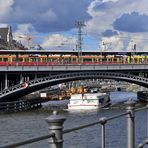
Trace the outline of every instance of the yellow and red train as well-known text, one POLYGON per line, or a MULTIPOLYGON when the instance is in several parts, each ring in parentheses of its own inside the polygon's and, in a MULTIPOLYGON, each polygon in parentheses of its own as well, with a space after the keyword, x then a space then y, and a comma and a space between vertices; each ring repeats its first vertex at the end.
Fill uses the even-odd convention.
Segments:
POLYGON ((93 52, 93 54, 84 54, 81 56, 79 56, 75 54, 65 54, 61 52, 61 54, 58 53, 54 54, 43 54, 45 53, 39 54, 41 53, 36 54, 32 54, 25 52, 27 53, 20 54, 16 53, 6 54, 1 54, 0 52, 0 65, 41 65, 47 65, 66 64, 126 64, 131 63, 133 64, 148 63, 148 55, 146 54, 135 54, 128 52, 127 54, 111 53, 99 53, 101 54, 96 53, 96 56, 93 52))

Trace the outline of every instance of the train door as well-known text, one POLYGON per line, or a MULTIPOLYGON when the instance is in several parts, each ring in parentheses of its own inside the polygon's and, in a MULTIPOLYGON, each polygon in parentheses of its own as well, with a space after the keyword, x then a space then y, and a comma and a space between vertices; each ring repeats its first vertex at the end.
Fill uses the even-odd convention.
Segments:
POLYGON ((128 56, 127 59, 127 63, 131 63, 131 56, 128 56))

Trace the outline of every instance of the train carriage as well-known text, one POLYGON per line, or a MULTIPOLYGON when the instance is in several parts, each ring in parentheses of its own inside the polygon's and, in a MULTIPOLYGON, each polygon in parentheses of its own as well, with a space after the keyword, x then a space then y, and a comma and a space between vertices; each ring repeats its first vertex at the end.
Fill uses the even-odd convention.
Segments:
POLYGON ((64 52, 54 53, 56 54, 50 53, 45 53, 43 52, 42 54, 38 53, 34 53, 30 54, 29 52, 27 55, 27 52, 22 54, 20 52, 19 54, 14 52, 15 53, 9 53, 9 52, 6 54, 1 54, 0 52, 0 65, 11 65, 15 64, 20 65, 43 65, 66 64, 131 64, 129 63, 133 64, 148 63, 148 57, 147 52, 141 53, 136 53, 126 52, 122 53, 114 52, 102 53, 104 52, 98 53, 93 53, 93 52, 88 54, 84 53, 82 53, 82 56, 78 56, 78 54, 69 53, 65 54, 64 52))

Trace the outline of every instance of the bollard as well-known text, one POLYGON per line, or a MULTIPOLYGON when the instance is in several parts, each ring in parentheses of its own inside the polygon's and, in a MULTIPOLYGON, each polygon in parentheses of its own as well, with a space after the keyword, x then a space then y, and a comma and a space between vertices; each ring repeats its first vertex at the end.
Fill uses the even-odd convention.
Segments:
POLYGON ((143 144, 139 144, 138 147, 139 148, 143 148, 143 144))
POLYGON ((124 104, 126 104, 126 109, 128 113, 129 111, 129 114, 127 114, 127 148, 135 148, 135 123, 134 119, 135 121, 134 112, 135 102, 131 100, 130 100, 124 104))
POLYGON ((145 140, 144 142, 138 145, 138 148, 144 148, 145 145, 148 145, 148 140, 145 140))
POLYGON ((101 117, 103 118, 99 118, 101 119, 99 120, 102 127, 102 148, 105 148, 105 125, 107 122, 107 118, 105 117, 101 117))
POLYGON ((56 135, 48 140, 49 142, 49 147, 52 148, 63 148, 63 124, 66 119, 66 118, 60 115, 57 115, 57 112, 55 111, 54 110, 53 115, 49 116, 46 120, 48 124, 49 133, 51 133, 49 134, 53 133, 56 135))

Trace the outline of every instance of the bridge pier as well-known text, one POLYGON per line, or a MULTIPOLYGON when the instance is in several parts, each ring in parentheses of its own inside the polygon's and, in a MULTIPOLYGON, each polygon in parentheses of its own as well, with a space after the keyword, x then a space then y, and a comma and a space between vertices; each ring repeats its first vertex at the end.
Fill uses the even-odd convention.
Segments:
POLYGON ((21 72, 20 77, 20 84, 23 83, 23 76, 21 72))
POLYGON ((38 77, 36 73, 34 76, 34 79, 37 79, 38 77))
POLYGON ((8 77, 6 72, 5 77, 5 79, 4 82, 5 80, 4 87, 6 90, 8 87, 8 77))

